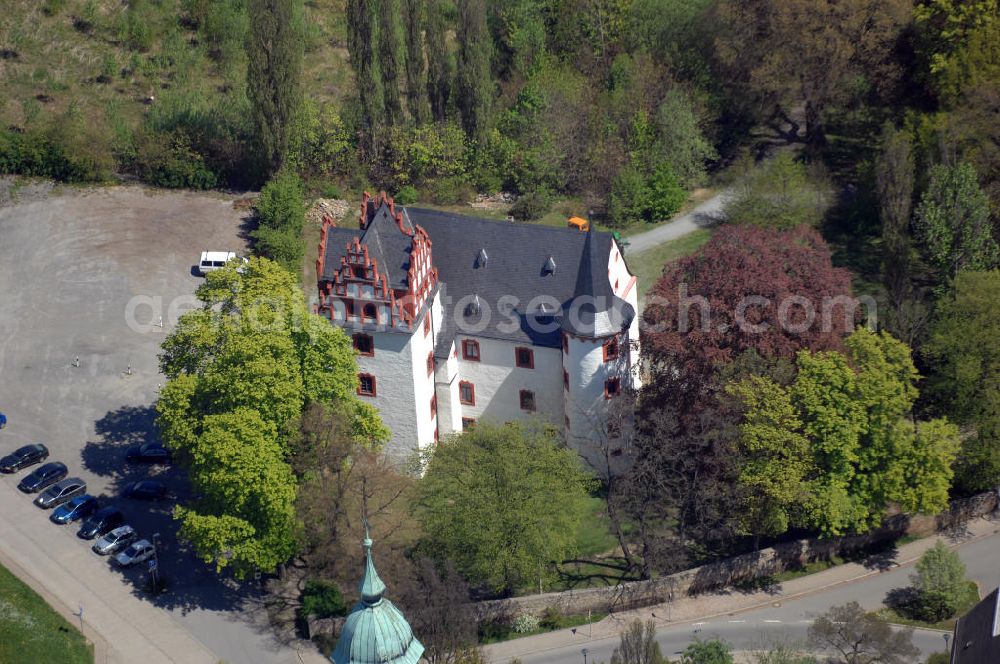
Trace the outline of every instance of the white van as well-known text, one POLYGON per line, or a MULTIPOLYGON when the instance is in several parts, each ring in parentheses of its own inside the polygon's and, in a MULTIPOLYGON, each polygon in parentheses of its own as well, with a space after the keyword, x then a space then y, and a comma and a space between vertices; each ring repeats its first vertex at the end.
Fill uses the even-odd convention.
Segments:
POLYGON ((199 266, 199 273, 203 276, 210 272, 223 268, 231 260, 238 257, 236 252, 228 251, 202 251, 199 266))

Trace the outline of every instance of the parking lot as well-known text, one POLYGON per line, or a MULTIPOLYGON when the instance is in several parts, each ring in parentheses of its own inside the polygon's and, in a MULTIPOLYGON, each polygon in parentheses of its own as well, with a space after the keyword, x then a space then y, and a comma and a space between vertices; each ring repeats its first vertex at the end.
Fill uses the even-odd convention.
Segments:
POLYGON ((121 499, 121 489, 131 481, 153 477, 165 481, 174 497, 187 495, 178 470, 125 462, 126 447, 156 439, 153 405, 163 377, 157 371, 157 349, 177 315, 194 302, 191 295, 200 282, 191 269, 204 249, 244 249, 241 227, 244 213, 233 209, 233 198, 217 194, 151 193, 136 187, 117 187, 86 191, 69 190, 0 206, 0 409, 10 420, 0 435, 0 456, 26 443, 44 443, 50 451, 49 461, 61 461, 88 484, 88 493, 123 510, 129 523, 145 538, 161 533, 160 572, 171 581, 170 592, 152 599, 140 589, 146 568, 119 571, 89 550, 92 543, 75 537, 79 524, 57 526, 15 484, 35 467, 0 478, 0 553, 45 586, 46 590, 74 612, 84 600, 110 606, 83 606, 84 620, 108 639, 113 661, 159 661, 298 662, 295 651, 255 625, 246 590, 221 581, 177 543, 170 513, 174 501, 150 502, 121 499), (136 634, 116 633, 107 621, 134 623, 136 634))

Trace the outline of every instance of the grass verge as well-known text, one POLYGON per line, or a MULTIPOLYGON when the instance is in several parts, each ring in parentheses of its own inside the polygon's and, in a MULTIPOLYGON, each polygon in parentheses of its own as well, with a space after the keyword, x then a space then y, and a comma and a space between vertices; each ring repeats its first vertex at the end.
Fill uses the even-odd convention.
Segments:
POLYGON ((659 278, 666 264, 679 258, 692 254, 710 239, 713 231, 709 229, 699 229, 689 234, 640 253, 631 254, 626 251, 626 261, 631 272, 637 276, 639 289, 639 297, 642 298, 659 278))
POLYGON ((480 644, 484 645, 502 642, 569 628, 578 627, 601 621, 606 617, 608 613, 593 613, 589 616, 555 616, 548 620, 546 625, 527 632, 515 632, 507 625, 491 624, 481 627, 480 644))
POLYGON ((93 648, 78 630, 55 611, 36 593, 6 569, 0 566, 0 662, 7 664, 31 664, 58 660, 64 664, 94 664, 93 648))

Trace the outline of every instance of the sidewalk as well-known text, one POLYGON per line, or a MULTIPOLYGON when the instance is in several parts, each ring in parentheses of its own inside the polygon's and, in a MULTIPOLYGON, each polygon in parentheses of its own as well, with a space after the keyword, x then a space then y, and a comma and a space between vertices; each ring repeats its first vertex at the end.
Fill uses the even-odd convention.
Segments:
MULTIPOLYGON (((846 563, 818 573, 797 578, 781 584, 778 589, 770 592, 760 591, 748 593, 724 592, 680 597, 668 605, 662 604, 628 612, 617 613, 593 624, 593 639, 616 638, 624 625, 634 619, 647 620, 654 617, 661 622, 666 619, 671 626, 725 616, 760 608, 779 605, 784 601, 821 592, 832 587, 856 582, 883 572, 877 568, 871 568, 859 563, 846 563)), ((579 641, 570 630, 561 630, 487 646, 484 650, 490 662, 506 663, 514 658, 541 651, 573 645, 579 641)), ((899 547, 891 568, 912 564, 940 538, 953 547, 997 534, 999 525, 995 520, 981 518, 969 522, 960 537, 955 538, 940 534, 918 540, 899 547)), ((584 626, 576 629, 590 635, 590 627, 584 626)))

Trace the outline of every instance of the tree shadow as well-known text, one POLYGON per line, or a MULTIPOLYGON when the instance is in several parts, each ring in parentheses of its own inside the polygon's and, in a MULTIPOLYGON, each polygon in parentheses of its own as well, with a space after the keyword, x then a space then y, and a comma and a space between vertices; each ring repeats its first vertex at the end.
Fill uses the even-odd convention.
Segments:
POLYGON ((123 406, 107 413, 95 423, 96 440, 87 442, 81 453, 83 464, 87 470, 103 477, 114 477, 123 473, 125 466, 125 453, 128 447, 149 442, 160 442, 160 434, 155 422, 156 412, 152 404, 143 406, 123 406))
POLYGON ((887 594, 883 602, 887 607, 894 610, 901 615, 908 615, 918 599, 918 594, 915 588, 911 587, 890 589, 887 594))

